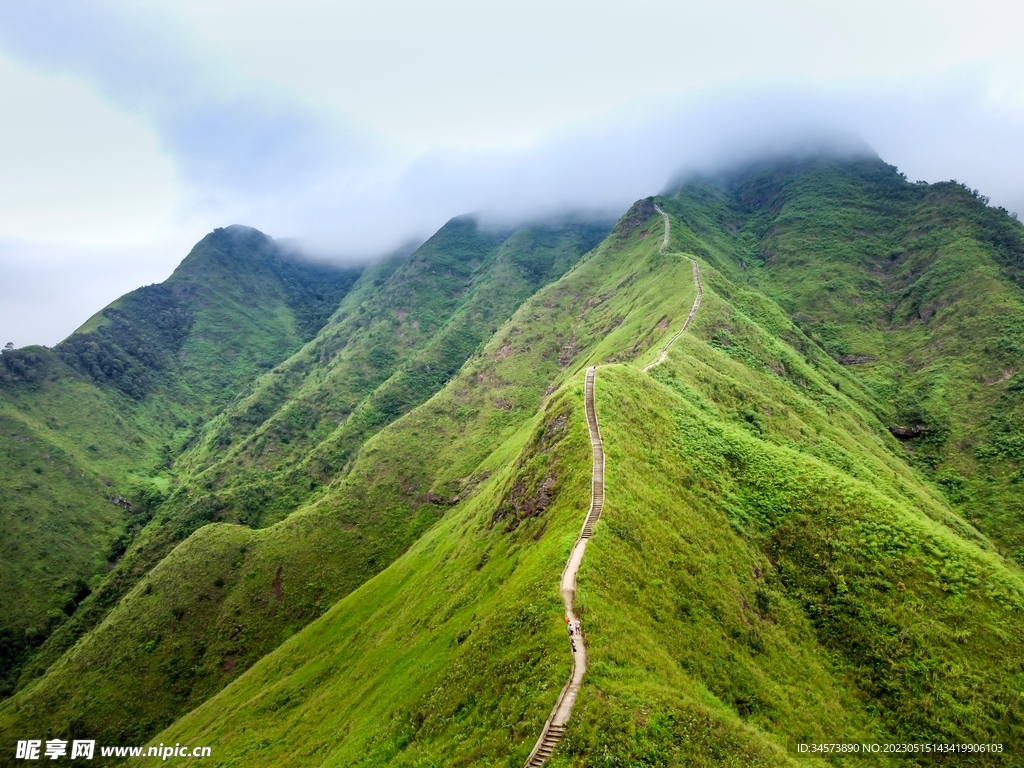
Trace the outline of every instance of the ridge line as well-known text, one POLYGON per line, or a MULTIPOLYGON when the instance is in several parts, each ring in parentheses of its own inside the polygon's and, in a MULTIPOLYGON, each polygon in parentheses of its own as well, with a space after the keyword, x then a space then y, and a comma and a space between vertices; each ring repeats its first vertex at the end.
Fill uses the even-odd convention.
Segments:
POLYGON ((563 600, 573 661, 571 673, 542 729, 536 744, 524 764, 524 768, 538 768, 544 764, 564 735, 565 725, 569 719, 587 667, 586 647, 582 637, 579 621, 574 611, 573 604, 576 588, 576 577, 595 523, 599 518, 603 508, 605 459, 594 399, 594 389, 596 377, 596 365, 586 369, 584 398, 586 415, 592 450, 591 504, 579 535, 574 545, 561 577, 560 590, 563 600))
MULTIPOLYGON (((692 259, 694 280, 697 292, 693 305, 682 327, 669 340, 664 346, 658 359, 642 368, 642 372, 647 372, 665 361, 670 347, 688 328, 700 306, 703 294, 698 265, 696 259, 692 259)), ((660 253, 663 253, 669 241, 670 225, 669 216, 655 203, 654 208, 661 214, 665 221, 665 233, 660 253)))

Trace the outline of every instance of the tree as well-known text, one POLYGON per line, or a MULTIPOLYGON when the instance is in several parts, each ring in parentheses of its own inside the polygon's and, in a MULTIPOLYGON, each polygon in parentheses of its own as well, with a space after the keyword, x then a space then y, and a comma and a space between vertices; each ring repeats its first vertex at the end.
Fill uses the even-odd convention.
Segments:
POLYGON ((5 352, 6 351, 11 351, 15 348, 13 342, 8 342, 4 347, 5 352))

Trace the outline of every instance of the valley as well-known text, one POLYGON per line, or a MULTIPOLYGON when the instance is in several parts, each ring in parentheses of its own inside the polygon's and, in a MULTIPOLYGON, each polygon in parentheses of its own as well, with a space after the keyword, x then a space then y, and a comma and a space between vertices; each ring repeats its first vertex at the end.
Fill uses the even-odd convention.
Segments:
POLYGON ((999 742, 1008 758, 975 754, 957 764, 1011 765, 1024 745, 1024 635, 1024 511, 1020 489, 1024 408, 1024 227, 960 184, 912 184, 878 158, 774 159, 681 183, 635 203, 616 223, 571 219, 490 231, 470 217, 455 218, 416 250, 346 268, 298 261, 256 230, 232 227, 208 235, 166 283, 128 294, 58 346, 3 353, 0 412, 4 440, 4 689, 0 726, 8 742, 29 732, 118 743, 209 744, 217 765, 801 765, 792 746, 803 741, 999 742), (568 645, 566 619, 583 630, 568 645))

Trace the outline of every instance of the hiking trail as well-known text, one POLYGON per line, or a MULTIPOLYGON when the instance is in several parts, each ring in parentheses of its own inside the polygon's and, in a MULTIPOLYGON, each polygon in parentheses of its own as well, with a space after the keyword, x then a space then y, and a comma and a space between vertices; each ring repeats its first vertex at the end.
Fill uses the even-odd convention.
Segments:
MULTIPOLYGON (((697 261, 692 259, 693 271, 693 276, 697 291, 696 297, 688 316, 679 331, 671 337, 664 346, 658 359, 644 367, 642 371, 647 372, 666 360, 669 347, 686 331, 699 308, 702 298, 702 286, 697 261)), ((670 225, 669 217, 656 203, 654 208, 663 216, 665 223, 665 232, 660 252, 664 253, 669 241, 670 225)))
MULTIPOLYGON (((587 543, 593 532, 593 526, 601 515, 604 499, 604 472, 605 466, 603 445, 598 424, 594 399, 596 367, 591 367, 586 370, 585 387, 585 409, 592 450, 591 504, 580 534, 576 541, 561 577, 560 590, 563 600, 568 626, 573 626, 577 620, 573 607, 577 574, 584 555, 587 543)), ((570 676, 544 725, 539 738, 525 764, 525 768, 538 768, 546 762, 558 742, 562 739, 587 667, 586 649, 581 633, 576 633, 570 638, 573 651, 573 666, 570 676)))
MULTIPOLYGON (((568 626, 574 626, 577 620, 573 605, 578 571, 595 524, 602 512, 604 500, 605 460, 603 445, 596 413, 594 397, 596 365, 586 369, 585 386, 585 409, 592 450, 591 504, 580 534, 575 543, 561 577, 560 588, 568 626)), ((570 637, 573 656, 573 665, 571 673, 542 729, 540 735, 523 768, 539 768, 544 765, 563 736, 587 668, 586 648, 580 631, 570 637)), ((689 326, 701 303, 702 293, 698 264, 693 259, 693 274, 697 292, 696 298, 688 316, 682 327, 665 345, 658 360, 642 368, 645 373, 665 360, 669 348, 689 326)), ((664 253, 670 238, 670 221, 668 215, 655 203, 655 209, 664 218, 665 230, 660 252, 664 253)))

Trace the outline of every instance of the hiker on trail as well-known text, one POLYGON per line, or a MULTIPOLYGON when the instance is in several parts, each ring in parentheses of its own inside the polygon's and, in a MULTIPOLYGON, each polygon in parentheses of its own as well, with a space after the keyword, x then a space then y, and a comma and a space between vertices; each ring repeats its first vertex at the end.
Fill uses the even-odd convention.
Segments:
POLYGON ((578 637, 582 635, 581 628, 581 621, 577 618, 574 623, 575 633, 578 637))
POLYGON ((574 635, 572 620, 568 617, 566 617, 567 629, 570 638, 574 635))

